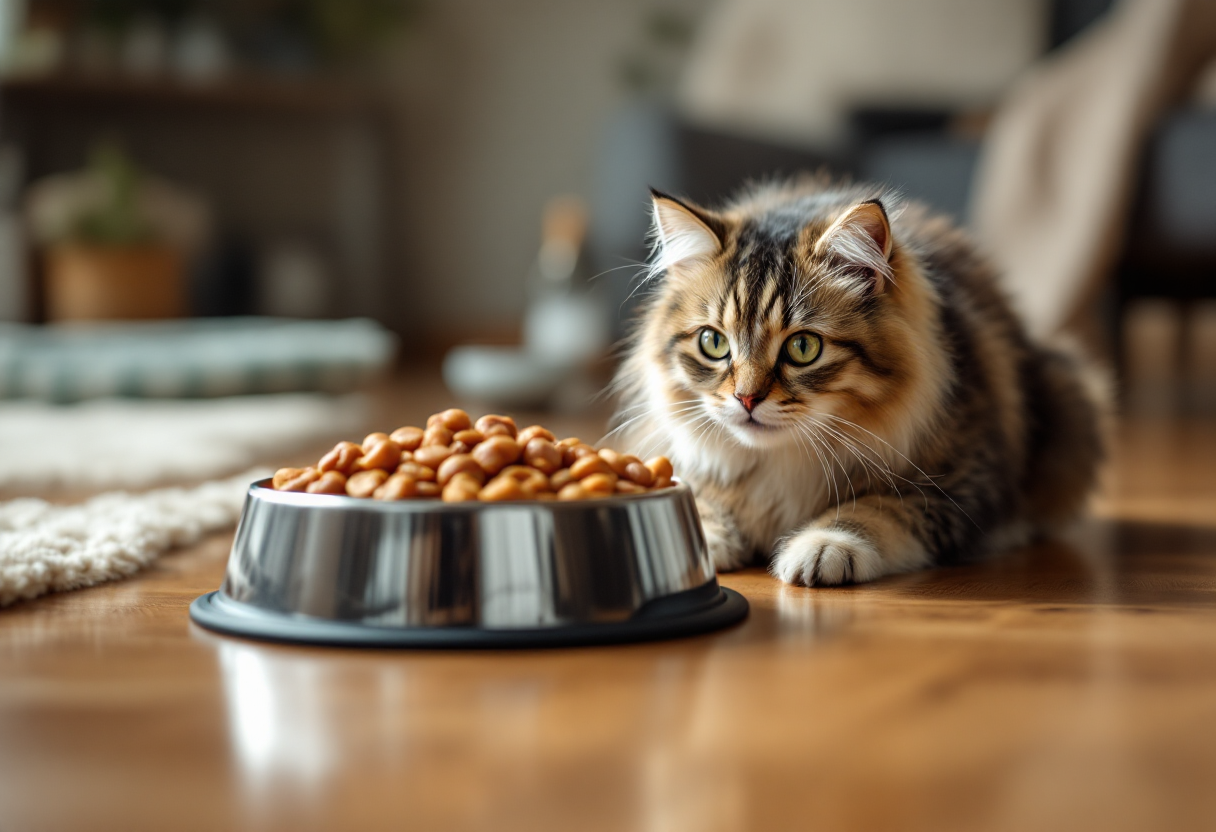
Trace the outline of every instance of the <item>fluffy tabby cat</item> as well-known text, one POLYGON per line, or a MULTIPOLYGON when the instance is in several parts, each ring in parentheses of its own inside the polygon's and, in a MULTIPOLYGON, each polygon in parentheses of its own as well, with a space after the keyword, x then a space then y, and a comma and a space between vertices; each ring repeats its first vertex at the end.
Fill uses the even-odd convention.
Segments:
POLYGON ((1094 482, 1101 451, 1096 403, 1071 359, 1031 342, 996 285, 993 272, 957 228, 879 189, 840 185, 816 178, 752 188, 716 211, 653 192, 656 251, 651 269, 651 292, 616 383, 624 401, 618 419, 631 447, 668 454, 695 491, 711 557, 723 571, 765 559, 779 579, 804 586, 869 581, 884 575, 965 560, 1061 525, 1080 512, 1094 482))

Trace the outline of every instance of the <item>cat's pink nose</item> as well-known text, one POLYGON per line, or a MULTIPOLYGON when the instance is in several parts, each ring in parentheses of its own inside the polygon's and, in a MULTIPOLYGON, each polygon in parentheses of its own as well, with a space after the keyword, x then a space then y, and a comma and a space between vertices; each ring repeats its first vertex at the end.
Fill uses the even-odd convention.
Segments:
POLYGON ((748 413, 751 413, 758 404, 764 399, 766 394, 762 393, 750 394, 742 394, 736 393, 735 396, 740 402, 748 413))

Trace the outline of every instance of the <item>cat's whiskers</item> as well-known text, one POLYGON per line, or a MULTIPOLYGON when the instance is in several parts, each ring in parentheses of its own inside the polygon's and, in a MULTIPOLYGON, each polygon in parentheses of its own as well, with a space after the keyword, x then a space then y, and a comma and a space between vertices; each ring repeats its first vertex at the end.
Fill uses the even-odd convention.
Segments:
MULTIPOLYGON (((672 422, 688 430, 700 426, 703 420, 711 420, 712 416, 704 412, 704 401, 699 398, 676 401, 665 408, 646 403, 641 406, 650 408, 641 416, 669 416, 672 422), (689 425, 687 421, 687 415, 699 410, 703 412, 689 425)), ((636 440, 637 454, 644 459, 665 444, 669 446, 663 449, 671 453, 671 437, 668 429, 662 419, 658 419, 653 427, 636 440), (657 441, 654 437, 659 434, 657 441)))
POLYGON ((856 423, 834 414, 825 413, 817 415, 832 419, 832 420, 848 428, 859 430, 879 441, 893 453, 905 461, 913 469, 924 478, 920 483, 898 474, 899 478, 911 485, 923 484, 932 486, 940 491, 943 495, 948 496, 936 483, 934 475, 929 475, 900 450, 883 437, 871 431, 856 423))
POLYGON ((827 432, 852 452, 866 466, 867 470, 873 470, 881 474, 889 485, 894 488, 896 484, 894 478, 899 475, 894 472, 888 461, 871 446, 827 424, 818 421, 815 416, 811 416, 810 420, 817 428, 827 432), (870 455, 861 453, 860 448, 864 448, 870 455))
POLYGON ((795 430, 793 433, 795 440, 807 455, 809 461, 818 461, 823 471, 825 480, 824 485, 824 489, 825 493, 829 493, 829 485, 828 481, 830 478, 825 464, 817 448, 814 448, 805 438, 801 430, 795 430))
POLYGON ((699 444, 703 438, 707 436, 710 432, 719 427, 717 420, 712 413, 706 412, 692 425, 687 426, 689 430, 696 430, 690 437, 692 444, 699 444))
POLYGON ((589 280, 596 280, 613 272, 624 269, 637 269, 640 274, 649 267, 645 262, 631 260, 621 265, 605 269, 590 277, 589 280))
MULTIPOLYGON (((714 417, 708 413, 703 413, 690 423, 681 420, 680 425, 685 434, 685 438, 689 444, 697 445, 704 434, 714 427, 714 417)), ((682 446, 671 441, 672 437, 667 436, 668 448, 669 453, 679 456, 684 456, 679 452, 682 446)), ((644 456, 648 456, 652 451, 657 443, 653 443, 647 450, 644 456)), ((651 435, 662 428, 657 427, 651 435)))
POLYGON ((844 463, 836 452, 831 442, 827 441, 827 437, 822 437, 825 446, 834 459, 842 474, 852 496, 853 507, 855 512, 857 496, 848 467, 844 463))
MULTIPOLYGON (((852 497, 853 510, 856 511, 857 494, 853 484, 853 478, 848 467, 844 463, 836 452, 830 438, 822 432, 811 428, 825 449, 831 454, 837 467, 839 468, 852 497)), ((842 496, 839 495, 839 484, 837 508, 839 517, 839 509, 843 502, 842 496)))
POLYGON ((653 248, 654 252, 650 261, 637 264, 639 271, 635 279, 636 283, 622 303, 621 308, 636 294, 651 283, 657 283, 657 278, 666 271, 666 266, 659 257, 659 247, 657 236, 653 248))
POLYGON ((873 463, 854 446, 853 443, 846 441, 841 441, 842 446, 847 450, 861 463, 862 469, 867 478, 866 493, 872 493, 874 488, 872 472, 873 468, 873 463))
POLYGON ((602 437, 599 444, 603 444, 611 437, 643 419, 654 416, 666 415, 674 417, 697 408, 700 404, 700 399, 690 399, 671 403, 669 407, 656 407, 647 402, 628 408, 623 409, 618 416, 633 410, 643 409, 643 412, 628 419, 612 429, 602 437))
POLYGON ((656 404, 648 399, 636 404, 630 406, 619 408, 613 418, 619 418, 624 414, 639 410, 646 410, 655 413, 659 412, 665 407, 676 407, 700 402, 700 397, 696 398, 666 402, 656 404))
POLYGON ((868 445, 842 433, 821 422, 814 422, 818 428, 827 432, 848 449, 862 462, 867 474, 869 489, 873 488, 872 480, 869 480, 871 470, 879 474, 903 503, 903 494, 895 481, 896 477, 903 480, 919 491, 927 503, 927 497, 917 484, 910 481, 895 472, 881 455, 868 445), (874 456, 874 460, 859 451, 858 444, 863 446, 874 456))
MULTIPOLYGON (((904 454, 880 436, 855 423, 834 414, 821 414, 830 417, 841 423, 863 431, 881 442, 902 458, 925 479, 925 484, 933 487, 948 500, 976 527, 982 529, 976 521, 955 501, 953 497, 934 481, 934 477, 929 475, 904 454)), ((912 481, 904 478, 910 484, 917 486, 912 481)))
POLYGON ((822 467, 827 485, 829 495, 834 494, 834 503, 837 514, 837 521, 839 518, 840 494, 838 485, 822 452, 823 444, 823 438, 816 436, 812 430, 804 430, 804 426, 800 425, 798 427, 815 448, 822 467))

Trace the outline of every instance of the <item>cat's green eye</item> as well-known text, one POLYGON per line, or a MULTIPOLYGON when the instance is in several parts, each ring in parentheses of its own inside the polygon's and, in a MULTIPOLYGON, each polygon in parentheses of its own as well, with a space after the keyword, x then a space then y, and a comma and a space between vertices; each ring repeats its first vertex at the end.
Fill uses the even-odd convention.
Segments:
POLYGON ((717 330, 708 327, 701 330, 699 340, 700 350, 709 358, 716 360, 724 358, 729 354, 730 348, 726 336, 717 330))
POLYGON ((817 359, 822 349, 822 340, 817 334, 806 332, 800 332, 787 339, 784 347, 786 354, 793 363, 800 365, 808 365, 817 359))

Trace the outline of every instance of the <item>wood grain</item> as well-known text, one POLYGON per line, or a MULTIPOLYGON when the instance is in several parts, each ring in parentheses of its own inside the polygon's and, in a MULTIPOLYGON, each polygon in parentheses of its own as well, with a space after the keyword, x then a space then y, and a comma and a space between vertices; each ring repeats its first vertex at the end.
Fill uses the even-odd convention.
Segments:
POLYGON ((167 556, 135 579, 18 605, 0 614, 0 830, 152 829, 763 830, 797 829, 956 830, 1212 829, 1216 818, 1216 427, 1198 422, 1140 421, 1121 426, 1117 454, 1094 517, 1067 539, 1036 545, 984 564, 920 573, 853 588, 810 590, 783 586, 756 570, 722 578, 752 601, 751 617, 732 631, 687 640, 610 648, 512 652, 406 652, 299 648, 222 638, 190 625, 185 611, 192 598, 219 585, 230 540, 228 533, 167 556))

